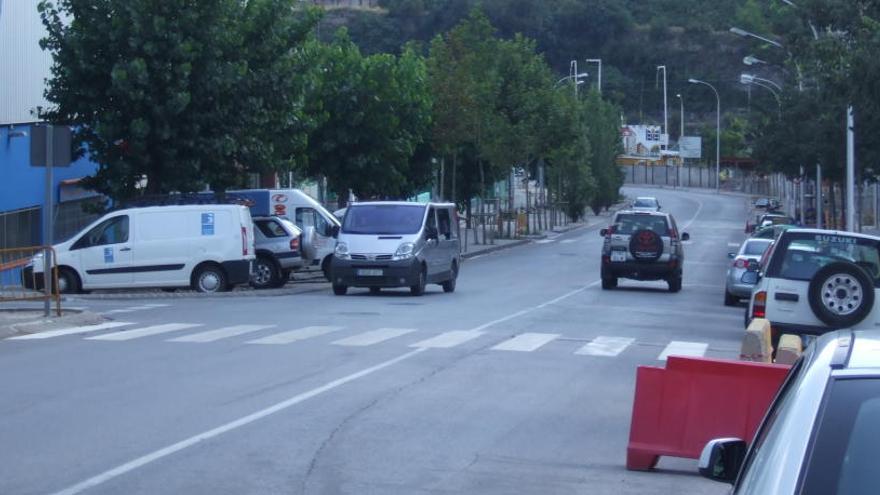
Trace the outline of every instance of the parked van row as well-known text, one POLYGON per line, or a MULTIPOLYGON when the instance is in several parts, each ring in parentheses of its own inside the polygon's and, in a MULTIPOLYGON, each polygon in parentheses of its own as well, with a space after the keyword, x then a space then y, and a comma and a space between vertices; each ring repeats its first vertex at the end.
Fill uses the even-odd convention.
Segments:
MULTIPOLYGON (((245 198, 248 204, 171 204, 120 209, 106 214, 69 240, 54 246, 57 259, 59 292, 72 293, 97 289, 158 288, 169 290, 186 287, 201 292, 219 292, 247 282, 257 288, 283 287, 295 270, 319 269, 332 283, 335 294, 345 294, 349 287, 368 287, 374 293, 384 287, 409 287, 414 295, 422 295, 427 283, 439 283, 447 293, 454 290, 460 263, 458 221, 453 204, 422 204, 401 202, 355 203, 348 208, 343 224, 319 203, 300 190, 230 190, 236 199, 245 198)), ((44 264, 41 255, 31 260, 21 274, 26 288, 42 288, 44 264)))

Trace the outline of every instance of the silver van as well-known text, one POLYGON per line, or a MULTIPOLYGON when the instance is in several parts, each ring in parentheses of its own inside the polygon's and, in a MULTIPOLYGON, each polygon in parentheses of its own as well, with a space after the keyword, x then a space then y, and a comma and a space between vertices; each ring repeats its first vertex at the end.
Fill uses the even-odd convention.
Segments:
POLYGON ((378 293, 383 288, 409 287, 412 294, 418 296, 423 294, 428 283, 440 284, 445 292, 454 292, 461 262, 458 218, 455 205, 450 203, 365 202, 350 204, 347 209, 337 239, 334 256, 330 268, 330 278, 335 295, 345 295, 349 287, 368 287, 372 293, 378 293))

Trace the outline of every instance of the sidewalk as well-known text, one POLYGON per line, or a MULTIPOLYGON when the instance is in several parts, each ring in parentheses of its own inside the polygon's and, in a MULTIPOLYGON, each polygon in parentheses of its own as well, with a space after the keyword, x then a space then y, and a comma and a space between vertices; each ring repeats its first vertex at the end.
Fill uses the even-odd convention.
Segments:
POLYGON ((17 335, 28 334, 71 327, 102 324, 106 319, 100 315, 86 311, 62 309, 62 316, 58 317, 52 311, 49 317, 44 317, 44 310, 33 307, 16 309, 0 309, 0 339, 17 335))

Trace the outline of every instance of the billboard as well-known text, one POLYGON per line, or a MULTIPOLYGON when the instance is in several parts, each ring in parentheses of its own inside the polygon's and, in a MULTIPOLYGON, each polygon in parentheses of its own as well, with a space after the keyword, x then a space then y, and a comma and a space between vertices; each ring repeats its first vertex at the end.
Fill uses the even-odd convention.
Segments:
POLYGON ((679 140, 679 153, 682 158, 689 158, 698 159, 702 158, 701 153, 701 136, 682 136, 679 140))

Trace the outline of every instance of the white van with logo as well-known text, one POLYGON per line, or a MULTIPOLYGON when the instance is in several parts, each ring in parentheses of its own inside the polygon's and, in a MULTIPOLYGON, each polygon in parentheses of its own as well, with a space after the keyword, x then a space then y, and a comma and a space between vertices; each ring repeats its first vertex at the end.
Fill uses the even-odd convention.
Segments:
MULTIPOLYGON (((253 223, 248 208, 240 205, 216 205, 176 205, 123 209, 106 214, 69 240, 54 247, 57 257, 59 291, 66 293, 75 293, 83 290, 146 287, 173 288, 190 287, 201 292, 225 291, 233 286, 249 282, 255 257, 253 223)), ((39 255, 23 271, 24 284, 36 285, 42 280, 43 262, 39 255)))
POLYGON ((420 296, 425 293, 426 283, 440 284, 445 292, 454 292, 461 262, 458 218, 455 205, 450 203, 367 202, 349 204, 338 237, 334 257, 330 267, 330 277, 334 293, 343 296, 350 287, 364 287, 377 294, 383 288, 408 287, 413 295, 420 296))

